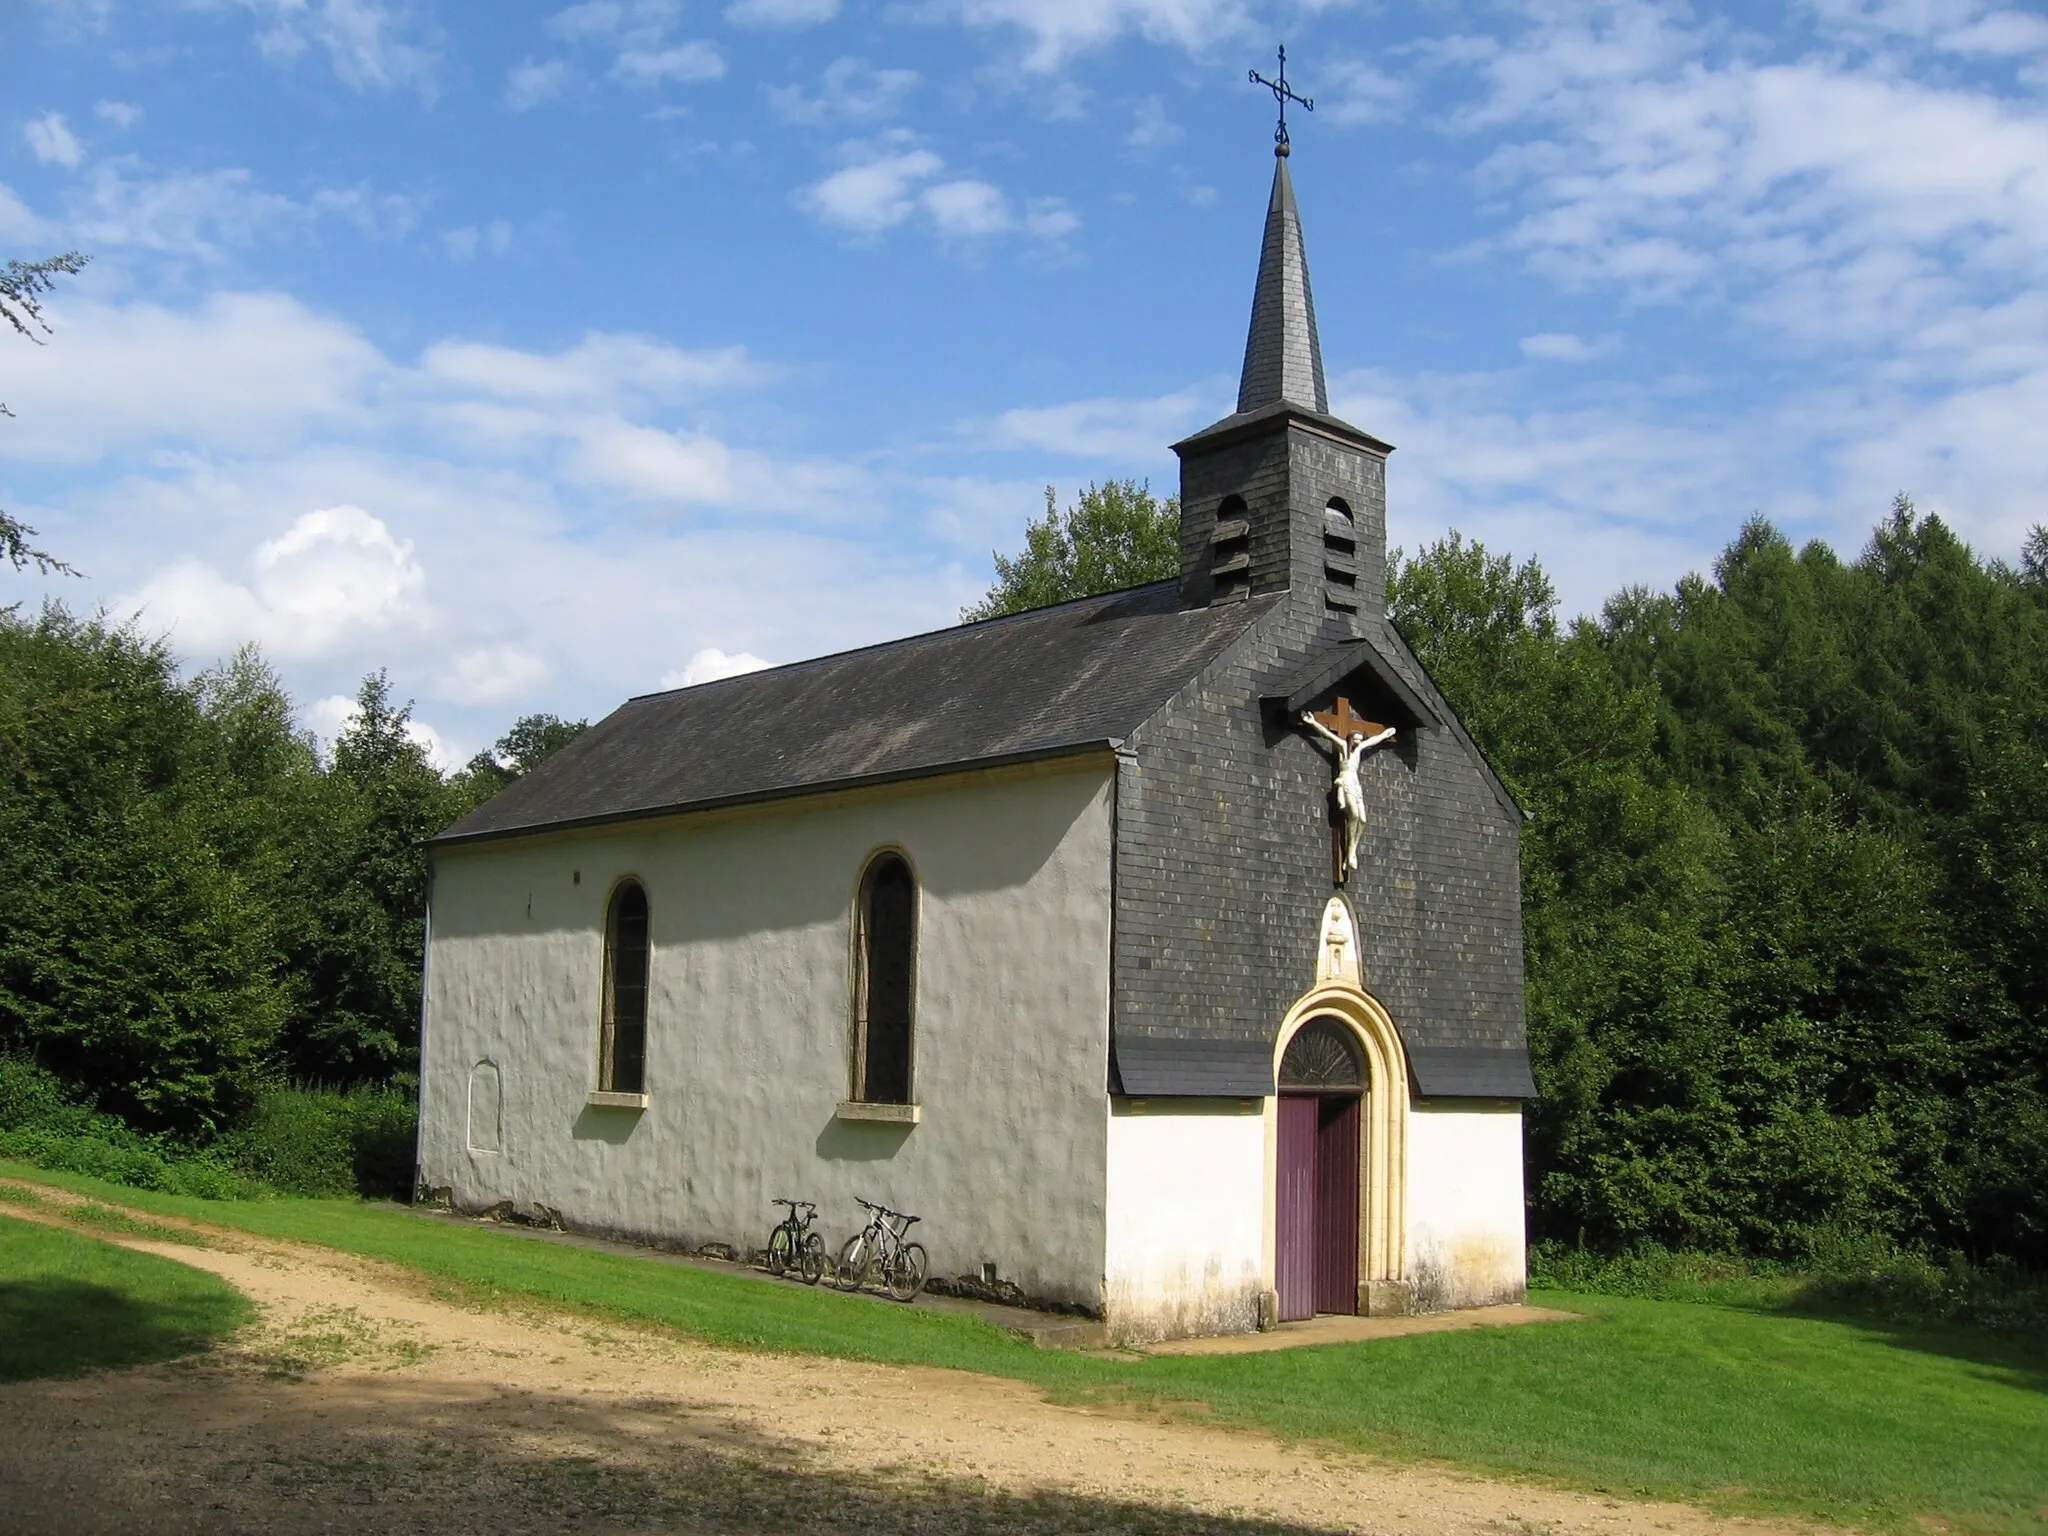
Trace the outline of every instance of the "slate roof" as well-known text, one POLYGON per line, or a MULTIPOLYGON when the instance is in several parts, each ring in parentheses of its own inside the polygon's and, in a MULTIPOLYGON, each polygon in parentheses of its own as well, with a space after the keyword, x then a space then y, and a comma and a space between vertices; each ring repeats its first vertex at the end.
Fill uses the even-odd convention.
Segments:
POLYGON ((1272 598, 1193 611, 1183 607, 1175 580, 629 700, 585 734, 438 836, 446 844, 648 816, 1055 755, 1121 741, 1272 607, 1272 598))
POLYGON ((1287 160, 1283 155, 1276 162, 1236 411, 1242 415, 1285 401, 1318 413, 1328 413, 1327 394, 1302 232, 1287 160))

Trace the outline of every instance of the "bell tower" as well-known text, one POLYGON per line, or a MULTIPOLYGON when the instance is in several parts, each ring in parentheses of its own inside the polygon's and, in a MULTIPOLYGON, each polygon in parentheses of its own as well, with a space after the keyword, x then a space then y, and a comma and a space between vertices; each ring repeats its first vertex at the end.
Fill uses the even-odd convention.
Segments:
POLYGON ((1181 578, 1184 601, 1195 607, 1282 593, 1301 621, 1353 633, 1385 617, 1385 461, 1392 447, 1330 414, 1309 275, 1282 120, 1236 412, 1173 446, 1181 461, 1181 578))

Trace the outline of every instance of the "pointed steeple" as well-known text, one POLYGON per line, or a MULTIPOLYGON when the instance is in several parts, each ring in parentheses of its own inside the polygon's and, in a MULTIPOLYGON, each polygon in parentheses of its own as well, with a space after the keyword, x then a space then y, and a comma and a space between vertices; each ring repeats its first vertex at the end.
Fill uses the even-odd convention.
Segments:
POLYGON ((1284 401, 1321 414, 1328 411, 1327 394, 1299 215, 1284 146, 1277 155, 1237 406, 1238 414, 1250 412, 1284 401))

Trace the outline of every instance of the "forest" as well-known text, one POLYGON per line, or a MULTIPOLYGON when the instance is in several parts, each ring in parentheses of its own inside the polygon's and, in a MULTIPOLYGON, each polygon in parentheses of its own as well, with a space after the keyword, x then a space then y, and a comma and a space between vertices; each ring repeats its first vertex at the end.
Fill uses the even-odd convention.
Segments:
MULTIPOLYGON (((1980 559, 1940 521, 1899 500, 1853 559, 1749 521, 1711 569, 1664 592, 1626 588, 1594 615, 1565 621, 1542 568, 1452 535, 1390 566, 1390 612, 1525 810, 1523 874, 1532 1046, 1540 1094, 1529 1119, 1531 1234, 1555 1248, 1611 1255, 1656 1247, 1825 1267, 1893 1253, 2039 1273, 2048 1260, 2048 532, 2036 527, 2017 566, 1980 559)), ((112 1145, 141 1182, 200 1167, 222 1188, 313 1188, 292 1149, 317 1143, 383 1190, 409 1175, 408 1100, 415 1080, 427 838, 583 728, 532 715, 453 775, 429 765, 382 673, 364 680, 353 720, 325 752, 295 726, 291 700, 253 649, 188 677, 160 639, 54 608, 0 611, 0 1153, 109 1171, 112 1145)), ((974 618, 1171 572, 1175 504, 1115 481, 1035 523, 974 618)))

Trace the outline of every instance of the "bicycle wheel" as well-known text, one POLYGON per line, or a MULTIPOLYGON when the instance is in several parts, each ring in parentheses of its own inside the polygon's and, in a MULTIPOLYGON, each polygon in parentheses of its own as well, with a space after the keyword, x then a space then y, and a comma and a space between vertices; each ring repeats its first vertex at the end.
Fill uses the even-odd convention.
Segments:
POLYGON ((922 1290, 928 1277, 928 1261, 926 1253, 921 1244, 910 1242, 902 1245, 889 1261, 885 1281, 890 1297, 902 1302, 912 1301, 922 1290))
POLYGON ((814 1232, 806 1235, 797 1260, 798 1271, 801 1279, 807 1284, 816 1285, 822 1276, 826 1265, 825 1247, 822 1237, 814 1232))
POLYGON ((772 1275, 782 1275, 792 1262, 790 1231, 786 1224, 777 1226, 773 1231, 767 1251, 766 1267, 772 1275))
POLYGON ((871 1247, 866 1232, 851 1237, 840 1251, 836 1273, 836 1284, 841 1290, 854 1291, 860 1289, 873 1262, 871 1247))

